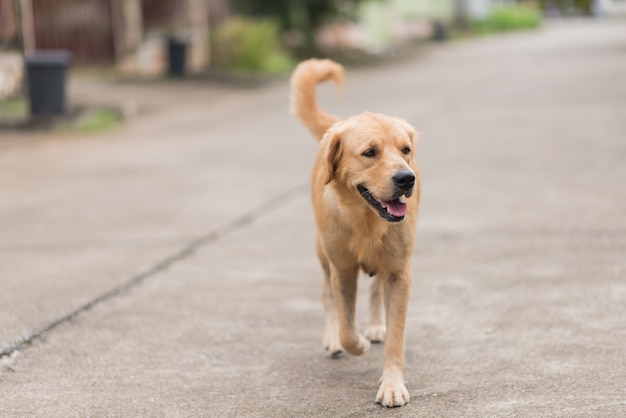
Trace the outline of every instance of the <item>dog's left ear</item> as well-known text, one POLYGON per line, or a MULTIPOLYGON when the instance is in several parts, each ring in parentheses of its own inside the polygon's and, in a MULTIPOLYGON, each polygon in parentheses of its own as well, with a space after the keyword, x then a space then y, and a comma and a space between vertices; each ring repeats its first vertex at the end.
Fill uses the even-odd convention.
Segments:
POLYGON ((338 166, 342 151, 341 144, 341 137, 342 131, 341 131, 335 127, 331 127, 324 135, 320 143, 320 151, 324 165, 324 173, 325 175, 324 184, 327 184, 333 180, 338 166))

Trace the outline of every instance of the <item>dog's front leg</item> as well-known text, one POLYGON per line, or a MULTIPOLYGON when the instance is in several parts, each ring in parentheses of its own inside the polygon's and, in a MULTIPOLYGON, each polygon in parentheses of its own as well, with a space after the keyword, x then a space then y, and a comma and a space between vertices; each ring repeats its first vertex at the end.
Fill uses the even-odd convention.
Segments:
POLYGON ((395 407, 402 406, 409 402, 410 396, 405 386, 403 373, 404 365, 404 335, 406 318, 412 278, 410 271, 399 273, 394 273, 386 277, 380 277, 384 284, 384 298, 386 311, 387 333, 385 345, 383 372, 379 389, 375 401, 386 407, 395 407))
POLYGON ((357 276, 358 270, 357 266, 345 268, 337 268, 333 266, 331 269, 331 280, 334 298, 338 316, 339 330, 339 339, 342 346, 349 354, 356 355, 360 355, 369 349, 370 343, 366 338, 356 332, 355 325, 355 310, 357 287, 357 276))

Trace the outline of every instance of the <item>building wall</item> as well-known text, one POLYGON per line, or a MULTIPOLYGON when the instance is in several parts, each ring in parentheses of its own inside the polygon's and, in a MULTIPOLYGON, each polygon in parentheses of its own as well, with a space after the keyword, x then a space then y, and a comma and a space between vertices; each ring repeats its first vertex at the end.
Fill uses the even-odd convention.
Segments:
POLYGON ((17 26, 15 20, 16 19, 13 0, 0 0, 0 47, 6 47, 13 42, 17 35, 17 26))
POLYGON ((21 54, 14 52, 0 51, 0 99, 17 95, 21 90, 24 68, 23 62, 21 54))

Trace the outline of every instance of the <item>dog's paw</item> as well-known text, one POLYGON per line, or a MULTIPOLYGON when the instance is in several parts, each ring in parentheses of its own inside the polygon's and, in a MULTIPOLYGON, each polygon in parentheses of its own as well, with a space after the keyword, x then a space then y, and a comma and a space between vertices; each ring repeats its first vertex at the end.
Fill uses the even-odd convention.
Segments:
POLYGON ((370 349, 371 345, 370 341, 362 335, 358 334, 359 339, 359 343, 358 347, 359 353, 356 355, 360 355, 364 353, 370 349))
POLYGON ((385 407, 398 407, 403 406, 410 401, 410 396, 405 386, 402 382, 385 382, 384 379, 379 388, 375 401, 385 407))
POLYGON ((371 345, 370 341, 360 334, 356 333, 351 335, 350 339, 340 339, 342 345, 346 352, 352 355, 357 356, 361 355, 368 351, 371 345))
POLYGON ((322 340, 324 348, 328 351, 331 356, 335 357, 342 353, 343 349, 340 343, 339 338, 336 331, 335 333, 326 332, 322 340))
POLYGON ((368 325, 365 331, 365 337, 373 343, 380 343, 384 341, 386 334, 386 325, 368 325))

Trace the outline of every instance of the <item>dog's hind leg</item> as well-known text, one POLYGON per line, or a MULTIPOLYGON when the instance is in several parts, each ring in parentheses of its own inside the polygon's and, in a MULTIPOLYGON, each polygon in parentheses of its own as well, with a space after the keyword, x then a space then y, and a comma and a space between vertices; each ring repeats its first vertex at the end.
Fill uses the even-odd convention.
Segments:
POLYGON ((383 294, 384 290, 383 289, 382 283, 378 276, 375 276, 370 286, 369 313, 369 320, 365 332, 365 337, 373 343, 379 343, 384 341, 386 332, 385 317, 383 294))

